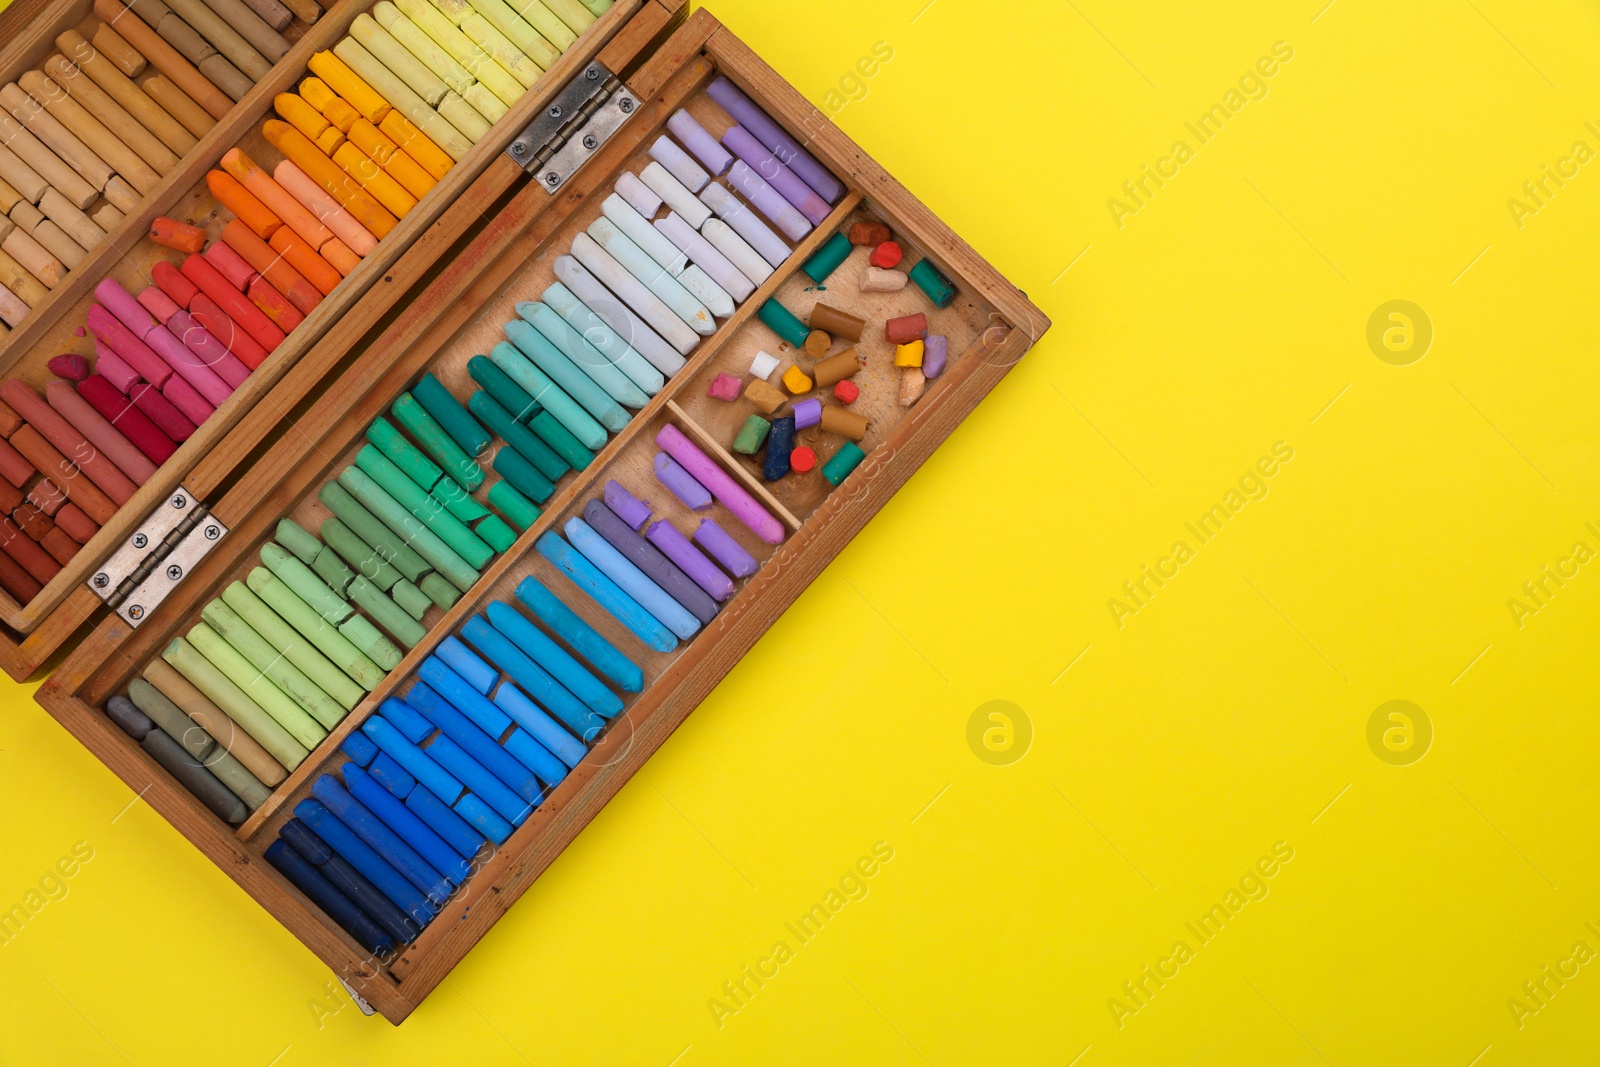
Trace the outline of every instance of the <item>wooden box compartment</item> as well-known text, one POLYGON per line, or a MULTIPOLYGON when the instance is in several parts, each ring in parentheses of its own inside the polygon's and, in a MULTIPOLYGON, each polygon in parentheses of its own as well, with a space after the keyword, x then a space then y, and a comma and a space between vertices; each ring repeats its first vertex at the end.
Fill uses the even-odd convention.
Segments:
MULTIPOLYGON (((468 233, 484 206, 499 205, 434 278, 419 280, 393 316, 370 319, 335 387, 297 411, 293 425, 240 476, 200 470, 186 485, 231 531, 139 629, 108 616, 39 691, 39 700, 74 734, 389 1019, 402 1021, 610 799, 777 617, 1049 327, 1040 311, 708 14, 697 11, 625 82, 643 105, 554 197, 520 174, 485 173, 433 227, 428 240, 468 233), (317 491, 351 464, 373 419, 429 372, 463 402, 473 388, 466 362, 497 343, 517 301, 536 300, 553 278, 552 263, 595 218, 622 172, 641 170, 671 114, 684 107, 717 136, 730 124, 704 92, 716 76, 726 76, 808 148, 847 188, 827 219, 802 239, 782 266, 688 355, 686 362, 583 469, 563 474, 538 517, 450 609, 425 613, 426 634, 239 826, 229 826, 170 777, 101 708, 168 645, 200 621, 200 609, 253 568, 283 515, 314 532, 328 514, 317 491), (365 950, 262 858, 317 778, 346 764, 341 745, 391 696, 405 696, 423 659, 494 600, 516 605, 515 588, 531 575, 643 669, 644 680, 576 765, 503 844, 480 851, 469 876, 412 943, 381 957, 365 950), (536 542, 581 512, 614 478, 686 534, 710 515, 760 562, 710 622, 668 652, 648 648, 537 551, 536 542), (706 386, 720 371, 745 376, 758 349, 792 361, 795 353, 755 317, 762 303, 774 296, 803 319, 818 299, 866 318, 857 408, 870 416, 866 459, 836 488, 814 470, 767 484, 757 465, 724 449, 752 405, 709 398, 706 386), (905 249, 908 265, 928 256, 959 291, 951 305, 939 310, 915 287, 884 295, 857 291, 866 249, 859 249, 820 287, 799 268, 822 243, 858 218, 885 221, 905 249), (707 512, 692 512, 655 481, 656 435, 669 424, 687 435, 783 523, 782 544, 762 541, 718 502, 707 512), (883 333, 884 319, 919 311, 949 340, 949 366, 909 408, 897 402, 899 376, 883 333)), ((826 462, 844 439, 808 430, 798 436, 826 462)), ((266 420, 259 407, 237 430, 249 444, 264 439, 249 425, 266 420)), ((336 358, 331 351, 309 355, 301 367, 336 358)))
MULTIPOLYGON (((465 188, 489 167, 551 97, 605 48, 618 70, 635 59, 638 49, 682 15, 682 0, 616 0, 491 129, 316 307, 242 384, 34 597, 24 605, 0 590, 0 667, 17 680, 25 679, 101 609, 101 600, 84 582, 197 465, 216 455, 227 432, 257 404, 265 403, 270 414, 253 432, 270 435, 281 416, 327 384, 317 375, 299 375, 280 385, 280 379, 370 290, 398 271, 408 276, 427 268, 449 245, 435 244, 407 259, 406 253, 465 188)), ((0 378, 20 378, 39 392, 54 377, 45 366, 52 356, 73 351, 93 358, 94 341, 81 330, 97 283, 113 277, 135 296, 151 283, 151 267, 158 261, 181 263, 185 254, 155 244, 146 237, 151 219, 164 214, 204 228, 210 245, 234 216, 211 196, 204 176, 235 145, 270 173, 282 157, 262 133, 264 120, 274 117, 273 95, 293 89, 307 74, 311 53, 328 49, 345 36, 356 17, 372 8, 372 0, 339 0, 316 23, 302 29, 298 44, 201 142, 123 224, 116 235, 73 270, 19 328, 0 340, 0 378)), ((4 70, 25 69, 51 50, 59 28, 93 20, 87 0, 77 0, 68 11, 27 37, 34 44, 4 70)))

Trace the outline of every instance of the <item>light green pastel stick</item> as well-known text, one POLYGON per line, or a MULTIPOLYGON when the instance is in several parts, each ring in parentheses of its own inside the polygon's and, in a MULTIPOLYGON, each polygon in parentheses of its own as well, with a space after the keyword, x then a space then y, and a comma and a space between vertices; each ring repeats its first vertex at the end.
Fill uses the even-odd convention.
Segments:
POLYGON ((482 15, 472 10, 461 22, 460 29, 476 44, 487 52, 496 63, 505 69, 525 88, 531 88, 542 73, 542 68, 523 52, 482 15))
POLYGON ((568 26, 574 34, 580 34, 595 22, 595 16, 575 0, 543 0, 544 4, 568 26))
POLYGON ((365 690, 275 612, 242 582, 234 581, 222 592, 222 600, 245 620, 264 639, 283 654, 321 689, 347 710, 353 709, 365 694, 365 690))
POLYGON ((450 88, 445 82, 427 68, 368 14, 361 14, 351 23, 349 33, 380 62, 430 105, 436 107, 450 88))
MULTIPOLYGON (((545 407, 546 412, 569 431, 586 449, 599 452, 609 438, 606 429, 522 353, 519 348, 507 342, 500 342, 491 349, 488 358, 521 388, 545 407)), ((536 333, 519 320, 515 320, 531 334, 536 333)))
POLYGON ((135 678, 129 684, 129 696, 135 705, 209 770, 253 812, 270 797, 271 792, 225 749, 219 747, 210 735, 158 689, 143 678, 135 678))
POLYGON ((323 690, 222 600, 213 600, 201 612, 206 624, 280 690, 327 729, 331 729, 344 719, 347 710, 323 690))
POLYGON ((339 627, 340 633, 386 670, 393 670, 404 656, 399 649, 364 616, 357 613, 339 627))
POLYGON ((509 107, 480 83, 475 83, 466 90, 458 94, 467 104, 491 126, 507 113, 509 107))
POLYGON ((404 579, 399 571, 337 518, 331 518, 323 522, 321 533, 329 547, 333 548, 351 567, 385 591, 404 579))
POLYGON ((576 39, 576 34, 540 0, 508 0, 509 5, 518 16, 528 23, 560 53, 564 53, 576 39))
POLYGON ((551 307, 539 301, 524 301, 516 304, 515 309, 520 317, 531 325, 548 341, 555 345, 570 362, 594 381, 613 399, 624 406, 635 409, 643 408, 649 401, 649 396, 631 377, 594 347, 586 338, 551 307))
POLYGON ((308 565, 313 561, 321 545, 316 537, 291 519, 282 517, 276 526, 276 536, 279 543, 308 565))
POLYGON ((448 90, 436 111, 472 142, 476 143, 488 134, 492 124, 475 110, 458 94, 448 90))
POLYGON ((370 476, 403 507, 445 541, 469 566, 481 570, 493 556, 493 550, 467 526, 448 512, 442 504, 410 481, 396 465, 368 444, 362 448, 356 458, 358 468, 370 476))
POLYGON ((458 163, 470 150, 473 142, 408 87, 353 38, 345 37, 334 48, 334 53, 396 109, 400 111, 458 163))
POLYGON ((524 55, 543 70, 547 70, 559 56, 559 52, 531 25, 502 0, 469 0, 471 7, 487 20, 498 30, 524 55))
POLYGON ((391 596, 413 619, 421 620, 432 603, 431 599, 416 586, 404 579, 399 579, 388 592, 391 596))
POLYGON ((442 610, 448 611, 459 600, 461 592, 437 572, 429 572, 418 583, 419 588, 435 604, 442 610))
POLYGON ((613 0, 582 0, 585 7, 593 13, 596 17, 603 15, 612 6, 613 0))
POLYGON ((417 439, 425 452, 470 491, 482 484, 485 476, 482 468, 476 462, 423 407, 409 391, 401 394, 391 403, 390 410, 396 420, 417 439))
POLYGON ((374 585, 358 577, 351 587, 351 595, 358 605, 380 626, 391 634, 399 644, 408 649, 417 646, 426 636, 426 630, 404 609, 374 585))
POLYGON ((163 658, 252 737, 287 770, 292 771, 309 755, 309 750, 209 660, 184 637, 173 639, 162 653, 163 658))
POLYGON ((423 523, 413 516, 368 475, 357 467, 348 467, 339 476, 338 481, 357 501, 370 510, 396 534, 402 538, 442 575, 463 592, 469 591, 480 575, 423 523))
POLYGON ((336 595, 343 597, 348 596, 348 587, 357 575, 330 547, 323 546, 311 565, 314 573, 325 582, 336 595))
POLYGON ((463 19, 473 10, 466 0, 428 0, 453 26, 459 27, 463 19))
POLYGON ((334 625, 325 620, 266 568, 257 566, 246 578, 247 587, 357 684, 370 691, 382 682, 387 673, 341 635, 334 625))
POLYGON ((191 628, 187 636, 193 646, 303 745, 313 750, 326 735, 326 730, 301 706, 207 624, 202 622, 191 628))
POLYGON ((517 349, 546 374, 603 426, 614 433, 622 432, 629 419, 628 412, 586 371, 575 364, 541 333, 525 320, 518 318, 504 324, 504 332, 517 349))
POLYGON ((332 590, 303 563, 271 541, 262 544, 260 555, 264 564, 298 596, 318 613, 336 625, 347 618, 354 610, 349 603, 332 590))

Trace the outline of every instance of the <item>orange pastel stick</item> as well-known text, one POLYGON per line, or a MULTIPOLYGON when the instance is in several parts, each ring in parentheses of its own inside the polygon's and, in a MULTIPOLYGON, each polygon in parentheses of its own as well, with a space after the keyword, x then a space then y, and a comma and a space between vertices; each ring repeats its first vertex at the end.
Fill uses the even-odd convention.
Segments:
POLYGON ((338 270, 341 275, 348 277, 361 263, 361 257, 357 256, 343 241, 333 238, 319 250, 319 254, 338 270))
MULTIPOLYGON (((300 310, 308 312, 314 308, 321 298, 315 287, 277 252, 236 218, 225 226, 222 233, 222 241, 237 253, 255 271, 300 310)), ((270 317, 274 317, 272 311, 262 308, 270 317)))
POLYGON ((212 169, 206 176, 206 182, 209 190, 214 197, 237 216, 237 220, 241 222, 260 238, 266 239, 283 226, 281 219, 231 175, 212 169))
POLYGON ((263 278, 257 275, 250 283, 247 295, 249 300, 253 305, 285 331, 291 331, 303 321, 304 317, 290 302, 286 297, 263 278))
POLYGON ((148 234, 149 239, 159 245, 181 251, 192 253, 201 251, 205 242, 205 233, 203 229, 161 215, 152 221, 148 234))
POLYGON ((314 247, 319 248, 334 238, 334 234, 293 197, 264 170, 236 147, 224 154, 221 161, 222 167, 298 235, 314 247))
POLYGON ((373 160, 353 144, 347 142, 332 154, 334 163, 358 182, 387 209, 398 217, 402 217, 417 205, 417 199, 388 174, 373 160))
POLYGON ((453 159, 440 148, 406 117, 397 111, 392 111, 378 123, 378 128, 389 137, 409 156, 415 160, 435 179, 443 179, 455 163, 453 159))
POLYGON ((313 73, 332 90, 349 101, 369 121, 379 122, 392 111, 390 104, 363 79, 350 68, 331 51, 321 51, 313 54, 308 64, 313 73))
POLYGON ((281 254, 285 260, 324 295, 330 294, 342 279, 341 274, 312 247, 285 226, 274 233, 270 241, 271 248, 281 254))
POLYGON ((436 184, 436 180, 413 159, 400 150, 397 145, 366 120, 361 119, 353 123, 348 133, 350 142, 365 153, 408 192, 419 200, 436 184))
POLYGON ((340 204, 354 220, 381 239, 398 224, 398 219, 356 181, 342 170, 297 129, 279 120, 268 120, 264 125, 264 132, 270 143, 340 204))

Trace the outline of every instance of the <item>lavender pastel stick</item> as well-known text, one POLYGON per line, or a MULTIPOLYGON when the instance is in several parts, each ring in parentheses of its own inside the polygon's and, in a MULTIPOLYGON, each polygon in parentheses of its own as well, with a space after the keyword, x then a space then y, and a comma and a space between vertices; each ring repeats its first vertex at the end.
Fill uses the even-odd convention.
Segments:
POLYGON ((749 577, 759 569, 759 562, 729 534, 712 519, 704 519, 693 536, 693 540, 701 546, 731 574, 736 577, 749 577))
POLYGON ((598 318, 612 329, 619 337, 665 375, 671 376, 684 366, 685 359, 622 301, 614 295, 574 257, 565 255, 556 258, 553 269, 557 279, 598 318))
POLYGON ((754 291, 756 285, 675 211, 665 218, 654 221, 653 226, 685 254, 694 265, 702 269, 709 278, 742 304, 754 291))
POLYGON ((942 372, 947 362, 947 338, 943 335, 929 333, 924 337, 924 351, 921 369, 927 379, 937 378, 942 372))
POLYGON ((750 211, 725 187, 713 183, 700 196, 701 201, 748 243, 773 267, 780 267, 788 257, 790 249, 778 236, 750 211))
POLYGON ((624 487, 614 480, 609 480, 604 488, 604 499, 607 506, 633 530, 638 531, 651 517, 651 508, 636 498, 624 487))
POLYGON ((640 172, 641 182, 664 202, 669 209, 678 211, 692 226, 700 227, 710 215, 710 210, 688 189, 659 163, 653 161, 640 172))
POLYGON ((676 460, 740 521, 765 542, 775 545, 782 543, 785 537, 783 525, 753 496, 675 426, 669 423, 663 426, 655 438, 657 445, 676 460))
POLYGON ((739 124, 749 131, 820 196, 830 203, 837 202, 844 192, 843 186, 812 156, 808 153, 760 108, 723 76, 708 86, 707 94, 739 124))
POLYGON ((829 204, 786 167, 747 130, 735 125, 724 134, 722 143, 752 169, 815 226, 827 219, 830 209, 829 204))
POLYGON ((697 193, 706 186, 709 176, 682 148, 669 138, 663 135, 657 138, 649 150, 650 156, 691 192, 697 193))
POLYGON ((647 186, 638 176, 631 172, 624 172, 615 182, 615 191, 646 219, 652 218, 662 205, 662 198, 647 186))
POLYGON ((705 624, 713 619, 718 609, 715 601, 688 576, 657 549, 632 529, 600 500, 592 500, 585 508, 584 517, 591 527, 626 559, 637 567, 671 598, 705 624))
POLYGON ((568 540, 580 554, 651 616, 665 626, 680 640, 690 640, 703 626, 699 620, 607 541, 583 519, 575 517, 567 520, 564 529, 568 540))
POLYGON ((742 159, 734 163, 728 175, 729 184, 744 197, 792 241, 798 242, 814 228, 802 212, 781 195, 742 159))
POLYGON ((703 590, 717 601, 725 601, 733 595, 735 588, 732 581, 698 548, 673 525, 664 519, 651 524, 646 532, 646 538, 703 590))
POLYGON ((665 453, 658 453, 655 458, 654 467, 657 478, 666 487, 690 510, 701 511, 709 509, 713 502, 710 492, 671 457, 665 453))
POLYGON ((686 110, 680 109, 668 119, 667 128, 715 177, 726 173, 734 158, 686 110))

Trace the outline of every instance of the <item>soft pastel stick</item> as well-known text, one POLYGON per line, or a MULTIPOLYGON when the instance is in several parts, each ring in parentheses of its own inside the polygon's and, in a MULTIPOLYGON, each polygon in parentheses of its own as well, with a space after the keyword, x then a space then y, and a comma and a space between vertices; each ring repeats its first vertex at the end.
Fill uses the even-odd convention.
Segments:
MULTIPOLYGON (((587 752, 585 744, 576 738, 512 683, 506 683, 499 686, 493 697, 495 705, 508 714, 526 732, 569 768, 576 767, 587 752)), ((597 722, 583 741, 589 741, 603 731, 604 722, 597 722)))
POLYGON ((340 856, 299 818, 290 818, 280 831, 280 838, 310 863, 320 869, 326 878, 355 903, 375 922, 398 942, 414 941, 421 928, 363 875, 340 856))
POLYGON ((379 130, 394 141, 408 156, 415 160, 436 180, 443 178, 455 164, 453 158, 436 144, 417 126, 396 110, 387 116, 378 124, 379 130))
POLYGON ((639 176, 629 171, 625 171, 616 178, 615 188, 616 193, 629 203, 643 217, 647 219, 653 218, 662 205, 662 198, 641 181, 639 176))
MULTIPOLYGON (((708 336, 716 331, 713 315, 683 285, 608 218, 602 217, 594 220, 588 228, 588 235, 633 277, 669 308, 672 314, 701 336, 708 336)), ((591 264, 587 264, 593 272, 596 268, 591 264)), ((584 257, 575 249, 582 262, 584 257)))
POLYGON ((120 391, 126 393, 133 385, 142 380, 138 372, 127 364, 107 345, 97 337, 91 337, 95 351, 95 358, 94 370, 120 391))
MULTIPOLYGON (((221 159, 221 166, 270 213, 292 229, 316 249, 334 239, 334 233, 319 221, 264 170, 238 148, 231 148, 221 159)), ((261 236, 270 238, 270 232, 261 236)))
POLYGON ((800 210, 786 200, 742 159, 735 163, 728 176, 729 185, 736 190, 792 241, 798 242, 815 227, 800 210))
POLYGON ((712 519, 704 519, 693 536, 694 541, 707 550, 728 572, 736 577, 747 577, 754 574, 759 568, 758 561, 712 519))
POLYGON ((774 274, 773 266, 722 219, 713 218, 707 220, 700 231, 705 240, 720 254, 724 256, 739 272, 756 284, 764 282, 774 274))
POLYGON ((386 673, 338 631, 336 624, 325 618, 303 600, 285 583, 265 567, 255 567, 246 577, 247 587, 327 658, 361 687, 369 691, 381 683, 386 673))
POLYGON ((519 454, 536 468, 543 477, 553 482, 563 476, 571 466, 545 442, 528 428, 514 419, 510 413, 485 391, 474 392, 468 403, 470 410, 519 454))
POLYGON ((738 519, 769 544, 781 544, 785 536, 782 524, 759 502, 673 424, 663 425, 656 437, 657 444, 677 461, 738 519))
POLYGON ((317 220, 329 229, 358 256, 367 256, 377 247, 378 237, 358 221, 292 161, 284 160, 275 167, 273 173, 275 180, 317 220))
POLYGON ((445 638, 434 651, 436 656, 479 693, 488 694, 499 680, 499 672, 483 661, 455 636, 451 635, 445 638))
POLYGON ((710 176, 674 141, 664 135, 657 138, 650 146, 649 153, 654 161, 664 168, 685 187, 696 194, 707 185, 710 176))
POLYGON ((76 393, 85 400, 116 429, 123 433, 155 466, 164 463, 176 450, 177 444, 164 433, 119 390, 96 373, 78 385, 76 393))
POLYGON ((338 481, 356 500, 369 509, 431 564, 447 579, 463 592, 469 591, 479 576, 479 572, 459 556, 445 541, 412 515, 369 476, 356 467, 347 467, 339 476, 338 481))
POLYGON ((229 644, 208 623, 200 623, 191 628, 188 634, 189 643, 309 750, 314 749, 328 732, 302 707, 268 678, 253 664, 229 644))
POLYGON ((348 101, 368 120, 378 124, 391 110, 391 103, 362 79, 334 53, 327 51, 313 53, 308 65, 313 73, 336 93, 348 101))
POLYGON ((132 497, 138 486, 108 455, 90 443, 82 431, 53 407, 21 379, 11 378, 0 383, 0 398, 64 455, 70 457, 75 466, 119 506, 132 497))
POLYGON ((475 460, 423 406, 410 391, 397 396, 390 409, 396 420, 419 441, 424 451, 457 481, 469 490, 474 489, 481 485, 484 477, 482 470, 475 460))
POLYGON ((520 51, 542 69, 548 69, 559 57, 559 50, 502 0, 469 0, 472 7, 512 43, 520 51))
POLYGON ((508 0, 511 7, 518 15, 532 26, 559 52, 564 52, 576 39, 576 35, 570 27, 555 15, 547 5, 539 0, 508 0))
POLYGON ((649 647, 661 652, 670 652, 677 648, 678 641, 674 634, 564 539, 548 530, 537 542, 537 549, 580 588, 649 647))
POLYGON ((500 601, 491 601, 486 610, 490 624, 536 662, 569 692, 600 715, 609 718, 623 711, 623 702, 600 682, 591 672, 512 607, 500 601))
POLYGON ((313 796, 320 801, 352 832, 381 856, 408 881, 436 905, 446 900, 453 890, 450 882, 369 809, 353 797, 337 778, 324 774, 315 779, 312 788, 313 796))
POLYGON ((713 499, 709 490, 666 453, 659 453, 654 457, 653 468, 658 480, 691 511, 703 511, 712 507, 713 499))
MULTIPOLYGON (((212 170, 206 174, 206 183, 209 191, 225 207, 232 211, 239 221, 262 239, 270 238, 284 223, 271 209, 251 192, 232 174, 222 171, 212 170)), ((231 149, 235 154, 239 149, 231 149)))
POLYGON ((355 182, 313 143, 295 128, 279 120, 268 120, 262 128, 270 143, 309 177, 325 192, 330 195, 366 229, 380 239, 389 233, 399 221, 377 199, 355 182))
POLYGON ((727 601, 735 591, 733 583, 713 562, 669 521, 660 520, 650 524, 646 532, 647 539, 668 557, 708 594, 718 601, 727 601))
POLYGON ((643 684, 643 670, 536 579, 528 576, 517 587, 516 596, 541 621, 599 671, 625 692, 641 692, 643 684))
POLYGON ((164 659, 260 744, 283 767, 292 772, 306 757, 309 749, 183 637, 173 639, 162 653, 164 659))
MULTIPOLYGON (((363 722, 361 729, 382 751, 390 756, 428 790, 441 799, 448 806, 454 807, 464 790, 460 781, 445 771, 425 752, 380 714, 375 714, 363 722)), ((380 709, 390 706, 389 700, 380 709)))
POLYGON ((462 857, 470 860, 476 856, 486 842, 486 835, 479 831, 426 788, 413 788, 404 797, 405 806, 442 838, 462 857))
POLYGON ((99 304, 91 304, 85 316, 85 326, 94 337, 113 351, 145 380, 158 388, 172 376, 173 370, 137 335, 109 311, 99 304))
POLYGON ((689 112, 680 108, 668 119, 667 128, 709 171, 714 176, 721 176, 727 172, 734 159, 700 124, 689 112))
POLYGON ((658 264, 674 277, 681 275, 688 262, 686 255, 652 228, 646 217, 641 214, 619 193, 613 193, 602 202, 603 215, 651 257, 658 264))
POLYGON ((237 652, 246 658, 270 681, 315 718, 321 725, 330 730, 342 721, 347 709, 327 693, 288 659, 283 650, 277 648, 221 599, 210 601, 202 610, 202 617, 210 628, 219 634, 237 652))
MULTIPOLYGON (((474 616, 463 625, 462 635, 570 730, 581 737, 593 736, 603 729, 603 719, 587 707, 481 616, 474 616)), ((565 773, 562 767, 554 780, 548 778, 549 768, 534 767, 550 785, 565 773)), ((546 751, 545 760, 552 759, 546 751)), ((494 714, 504 714, 498 708, 494 714)))
POLYGON ((642 283, 587 233, 577 234, 572 243, 573 257, 600 280, 681 355, 686 356, 697 345, 700 335, 695 327, 681 318, 658 296, 642 283))
MULTIPOLYGON (((536 803, 543 790, 536 776, 537 768, 520 760, 497 740, 510 725, 509 719, 436 657, 427 657, 419 669, 419 681, 406 693, 405 702, 458 744, 503 784, 531 803, 536 803)), ((538 745, 543 762, 552 759, 538 745)))
POLYGON ((617 333, 622 339, 665 375, 673 374, 683 367, 685 359, 624 303, 615 296, 573 256, 560 256, 554 263, 554 274, 594 315, 617 333))
POLYGON ((468 789, 513 826, 521 825, 532 812, 537 803, 525 801, 516 793, 505 785, 448 736, 441 734, 434 738, 427 749, 428 754, 441 766, 464 783, 468 789))
POLYGON ((602 500, 591 500, 584 508, 584 519, 607 543, 680 606, 694 616, 703 626, 714 618, 718 610, 715 601, 662 553, 624 522, 602 500))
POLYGON ((458 885, 471 875, 471 867, 449 845, 386 789, 375 781, 373 775, 357 767, 347 767, 341 772, 351 796, 370 810, 424 860, 446 878, 458 885))
POLYGON ((707 94, 739 124, 747 130, 824 200, 831 204, 838 201, 845 189, 816 159, 807 152, 759 107, 725 77, 719 77, 707 88, 707 94))
MULTIPOLYGON (((772 188, 814 226, 825 221, 831 209, 828 202, 814 191, 779 160, 746 129, 736 125, 723 134, 722 144, 736 155, 756 175, 772 188)), ((769 212, 768 217, 778 221, 769 212)), ((758 204, 763 213, 768 212, 758 204)))
POLYGON ((263 858, 276 869, 370 953, 386 956, 394 952, 395 940, 357 905, 285 841, 276 840, 264 850, 263 858))
POLYGON ((228 752, 260 782, 269 787, 275 787, 286 778, 287 772, 281 764, 219 707, 163 659, 157 658, 146 663, 142 671, 145 680, 190 718, 197 727, 216 740, 219 748, 228 752))
POLYGON ((480 569, 494 556, 493 550, 464 523, 452 515, 434 498, 403 473, 396 465, 369 443, 357 453, 357 467, 369 476, 401 506, 435 533, 471 568, 480 569))
POLYGON ((649 521, 652 513, 650 507, 638 499, 617 481, 609 480, 604 487, 604 499, 607 506, 633 530, 638 531, 649 521))
POLYGON ((613 547, 581 518, 574 517, 567 520, 564 528, 568 541, 606 576, 644 609, 681 639, 688 640, 702 627, 700 621, 613 547))
MULTIPOLYGON (((354 70, 358 69, 384 97, 394 103, 395 108, 417 125, 431 140, 458 162, 465 157, 475 140, 487 133, 489 125, 461 101, 461 110, 453 110, 448 118, 442 109, 432 108, 352 38, 346 37, 335 46, 335 53, 354 70)), ((364 113, 365 118, 377 125, 382 119, 364 113)), ((447 94, 444 103, 448 103, 452 94, 447 94)))
POLYGON ((386 859, 359 837, 318 799, 308 798, 295 805, 294 814, 303 821, 339 855, 347 861, 420 926, 426 926, 437 912, 424 893, 420 891, 386 859))
POLYGON ((286 333, 276 325, 227 280, 204 255, 189 255, 180 266, 183 276, 214 302, 229 318, 269 352, 285 339, 286 333))
POLYGON ((699 195, 704 204, 730 226, 774 268, 780 267, 786 260, 791 250, 777 235, 724 186, 712 184, 699 195))
MULTIPOLYGON (((603 448, 608 438, 607 431, 600 423, 535 365, 514 345, 501 341, 490 350, 488 358, 517 385, 545 408, 547 413, 574 435, 584 448, 596 451, 603 448)), ((527 335, 538 336, 525 322, 513 320, 527 335)))
MULTIPOLYGON (((318 492, 318 498, 334 515, 379 556, 411 581, 418 582, 431 571, 429 563, 406 543, 403 536, 396 537, 382 521, 353 497, 335 481, 325 484, 318 492)), ((324 536, 334 543, 324 526, 324 536)))
MULTIPOLYGON (((135 405, 154 422, 162 432, 177 442, 185 441, 197 430, 197 422, 172 402, 164 393, 145 383, 141 382, 130 389, 129 396, 135 405)), ((202 421, 211 411, 197 395, 191 396, 185 394, 186 405, 193 409, 197 401, 201 407, 197 413, 202 421)), ((168 388, 176 386, 193 391, 182 379, 175 376, 168 381, 168 388)))
POLYGON ((185 383, 212 408, 219 406, 232 394, 233 388, 202 358, 186 346, 164 326, 158 324, 146 337, 146 341, 176 373, 178 377, 169 379, 162 389, 163 393, 197 424, 209 416, 210 410, 197 419, 194 413, 196 409, 186 391, 174 392, 172 387, 179 381, 185 383))
POLYGON ((364 688, 343 671, 265 603, 244 582, 235 581, 223 590, 220 601, 230 607, 281 655, 346 710, 352 710, 365 694, 364 688))
POLYGON ((664 381, 658 373, 641 359, 634 371, 644 376, 653 389, 643 388, 597 349, 574 327, 547 305, 536 301, 524 301, 515 305, 519 316, 533 326, 569 360, 582 370, 613 398, 625 406, 636 409, 643 407, 664 381))
POLYGON ((752 294, 756 286, 732 262, 712 245, 702 234, 691 227, 674 211, 663 219, 655 220, 653 226, 699 267, 718 285, 741 303, 752 294))
POLYGON ((292 302, 301 312, 310 313, 321 301, 321 292, 293 267, 285 256, 255 234, 238 218, 227 223, 222 232, 222 242, 235 252, 258 274, 292 302))
POLYGON ((178 308, 165 322, 168 330, 182 342, 200 363, 212 370, 231 389, 236 389, 244 383, 251 369, 222 342, 186 311, 178 308))
MULTIPOLYGON (((504 327, 505 334, 521 353, 610 432, 619 432, 626 427, 630 417, 626 410, 588 374, 563 353, 525 318, 509 321, 504 327)), ((556 408, 542 398, 541 393, 535 392, 534 396, 555 414, 556 408)))
POLYGON ((666 383, 663 374, 620 336, 603 320, 596 315, 561 282, 555 282, 543 292, 544 302, 565 320, 572 329, 606 361, 624 373, 640 389, 653 397, 666 383))

